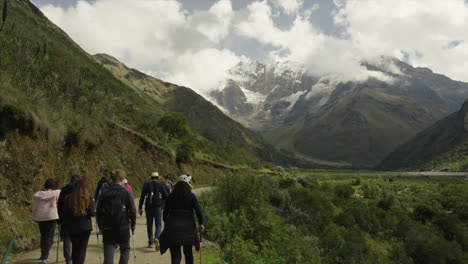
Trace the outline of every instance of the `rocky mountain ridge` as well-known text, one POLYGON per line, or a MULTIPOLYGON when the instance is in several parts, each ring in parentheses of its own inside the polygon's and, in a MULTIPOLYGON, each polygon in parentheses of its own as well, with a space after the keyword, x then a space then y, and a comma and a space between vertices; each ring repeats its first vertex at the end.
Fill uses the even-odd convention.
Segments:
POLYGON ((335 76, 312 76, 307 73, 304 67, 290 62, 267 65, 257 62, 241 62, 229 71, 229 77, 220 89, 212 92, 209 97, 211 101, 222 109, 227 115, 253 130, 262 132, 272 144, 288 151, 315 158, 363 164, 374 164, 404 141, 436 121, 458 110, 468 96, 468 84, 452 80, 445 76, 434 73, 429 69, 415 67, 394 58, 382 57, 362 64, 369 72, 369 78, 359 81, 351 81, 335 76))

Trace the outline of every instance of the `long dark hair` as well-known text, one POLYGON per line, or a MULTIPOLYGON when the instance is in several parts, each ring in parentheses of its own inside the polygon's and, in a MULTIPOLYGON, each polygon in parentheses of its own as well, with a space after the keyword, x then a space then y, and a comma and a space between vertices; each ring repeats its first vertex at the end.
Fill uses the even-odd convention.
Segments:
POLYGON ((73 190, 69 197, 69 205, 71 209, 74 216, 84 216, 87 214, 86 209, 88 208, 90 201, 90 193, 84 180, 82 179, 79 180, 75 182, 73 190))
POLYGON ((172 194, 177 197, 181 197, 186 195, 192 192, 191 189, 192 189, 189 184, 183 181, 180 181, 176 183, 173 191, 172 194))

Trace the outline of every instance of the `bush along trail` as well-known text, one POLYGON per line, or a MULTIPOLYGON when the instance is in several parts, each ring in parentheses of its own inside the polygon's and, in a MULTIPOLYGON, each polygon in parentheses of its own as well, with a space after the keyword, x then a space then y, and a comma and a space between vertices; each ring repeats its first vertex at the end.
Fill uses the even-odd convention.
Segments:
MULTIPOLYGON (((134 237, 135 239, 135 247, 133 247, 133 241, 131 241, 131 253, 129 263, 133 263, 134 251, 136 256, 135 261, 139 264, 155 263, 162 264, 171 264, 169 251, 162 255, 153 248, 147 248, 146 219, 144 214, 142 217, 138 216, 137 219, 137 224, 134 237)), ((95 219, 93 219, 93 231, 89 241, 86 259, 86 264, 102 264, 103 259, 102 242, 102 236, 98 236, 100 240, 98 244, 95 223, 95 219)), ((40 248, 24 252, 8 260, 6 263, 38 263, 40 255, 40 248)), ((216 246, 209 242, 204 244, 210 246, 204 250, 204 260, 213 261, 216 257, 216 246)), ((54 243, 50 252, 49 263, 55 263, 57 251, 56 235, 54 243)), ((200 188, 194 189, 194 193, 198 196, 203 192, 211 190, 211 187, 200 188)), ((59 244, 59 263, 65 263, 65 259, 63 258, 62 243, 59 244)), ((199 263, 199 252, 194 251, 195 263, 199 263)), ((119 254, 117 251, 114 257, 114 263, 118 263, 119 254)), ((138 198, 134 201, 138 204, 138 198)), ((215 263, 205 261, 203 263, 215 263)))
POLYGON ((276 177, 265 175, 240 176, 234 175, 220 179, 220 183, 216 189, 200 198, 204 212, 207 238, 221 246, 222 257, 227 263, 246 264, 264 264, 315 263, 330 264, 338 263, 359 264, 376 263, 387 264, 396 263, 419 264, 454 263, 468 263, 468 185, 465 180, 465 176, 387 176, 383 173, 375 173, 359 177, 355 175, 335 175, 331 172, 322 176, 309 171, 297 176, 288 176, 276 177))

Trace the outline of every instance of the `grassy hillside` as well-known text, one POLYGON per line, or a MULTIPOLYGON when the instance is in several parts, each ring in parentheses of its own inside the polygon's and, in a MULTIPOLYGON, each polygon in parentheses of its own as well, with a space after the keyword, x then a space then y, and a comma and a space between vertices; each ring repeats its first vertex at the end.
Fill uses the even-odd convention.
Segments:
POLYGON ((115 168, 120 168, 126 171, 130 183, 134 185, 137 193, 142 182, 151 171, 158 171, 164 175, 170 173, 175 175, 183 173, 192 173, 199 184, 211 182, 213 176, 223 174, 225 169, 249 169, 253 167, 260 169, 268 165, 245 150, 233 145, 222 145, 208 139, 189 126, 186 138, 171 140, 167 133, 158 126, 159 119, 167 113, 167 108, 162 103, 155 103, 155 98, 139 91, 126 82, 116 78, 93 57, 86 53, 61 30, 49 21, 36 7, 26 0, 8 0, 8 9, 5 23, 0 34, 0 179, 0 247, 4 248, 14 229, 18 230, 19 240, 16 247, 26 247, 31 238, 37 236, 37 229, 30 217, 30 207, 33 193, 41 188, 45 178, 56 178, 66 183, 71 173, 80 172, 93 186, 99 178, 115 168), (180 154, 185 154, 189 151, 194 154, 190 162, 176 162, 180 154))
POLYGON ((183 113, 191 127, 206 138, 214 142, 223 146, 231 152, 234 146, 240 148, 248 150, 252 154, 259 157, 263 160, 286 166, 296 166, 313 167, 322 165, 314 161, 308 161, 298 157, 292 157, 291 155, 277 151, 273 146, 269 144, 259 135, 243 127, 242 125, 223 114, 218 108, 192 90, 188 88, 165 82, 142 73, 135 69, 129 68, 115 58, 106 54, 98 54, 94 56, 101 64, 112 72, 114 76, 131 87, 142 96, 149 96, 154 100, 156 104, 168 111, 183 113))
POLYGON ((387 157, 383 161, 377 168, 386 170, 405 169, 438 170, 459 171, 468 171, 468 101, 466 101, 462 108, 457 112, 439 121, 427 129, 422 131, 410 140, 404 143, 387 157))
POLYGON ((403 142, 425 127, 425 124, 435 121, 432 111, 424 107, 405 95, 393 94, 384 88, 372 87, 359 87, 355 92, 333 100, 325 106, 311 118, 299 124, 295 124, 289 127, 285 126, 270 133, 266 136, 270 142, 278 142, 277 147, 284 148, 290 151, 296 151, 308 156, 338 162, 352 163, 361 167, 369 167, 377 163, 396 147, 403 142))

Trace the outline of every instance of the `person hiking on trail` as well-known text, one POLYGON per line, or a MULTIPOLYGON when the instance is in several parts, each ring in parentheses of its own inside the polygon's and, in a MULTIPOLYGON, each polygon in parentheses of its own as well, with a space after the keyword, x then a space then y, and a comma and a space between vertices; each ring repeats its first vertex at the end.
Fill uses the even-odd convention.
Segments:
POLYGON ((152 248, 154 244, 156 250, 159 251, 159 238, 162 228, 162 211, 161 207, 163 204, 163 200, 166 199, 169 194, 164 185, 157 180, 159 180, 159 176, 158 172, 153 172, 151 176, 151 182, 144 185, 139 201, 139 213, 142 217, 143 209, 143 204, 145 204, 145 210, 147 227, 148 243, 148 248, 152 248), (154 236, 153 235, 153 223, 155 223, 156 228, 154 236))
MULTIPOLYGON (((58 200, 57 209, 58 207, 59 220, 59 224, 62 224, 63 216, 64 201, 66 196, 72 193, 74 184, 81 178, 79 174, 73 174, 70 179, 70 182, 62 188, 58 200)), ((60 228, 60 235, 63 242, 63 255, 66 261, 66 264, 71 264, 72 262, 71 247, 71 242, 70 237, 66 229, 64 228, 60 228)))
POLYGON ((84 264, 85 262, 86 254, 88 243, 92 229, 91 217, 95 217, 95 208, 93 199, 84 180, 80 179, 74 183, 72 192, 65 198, 62 211, 63 228, 70 237, 72 245, 72 264, 84 264))
POLYGON ((133 195, 130 191, 126 190, 123 186, 125 177, 125 173, 121 170, 113 170, 110 176, 112 183, 109 187, 104 189, 97 203, 97 221, 99 229, 103 236, 104 252, 104 264, 113 264, 114 255, 117 243, 120 248, 120 259, 119 264, 127 264, 130 256, 130 228, 133 235, 135 229, 136 221, 136 212, 133 195))
POLYGON ((95 190, 94 196, 94 200, 97 205, 97 202, 101 194, 103 189, 108 187, 111 184, 108 178, 104 176, 99 180, 99 181, 95 190))
POLYGON ((34 198, 32 206, 32 212, 33 220, 37 222, 39 227, 41 237, 40 241, 41 251, 41 255, 40 257, 41 263, 48 263, 49 252, 51 247, 52 247, 54 234, 58 219, 59 219, 57 205, 60 193, 60 190, 58 190, 58 182, 53 179, 47 179, 44 184, 43 190, 39 191, 34 194, 34 198))
POLYGON ((173 189, 174 185, 172 176, 173 175, 169 174, 165 176, 163 182, 162 180, 163 184, 167 187, 168 192, 171 193, 173 189))
POLYGON ((163 218, 165 225, 164 229, 160 237, 161 250, 161 254, 165 253, 167 249, 170 249, 171 259, 172 264, 181 264, 181 246, 183 249, 186 264, 193 264, 193 259, 192 246, 195 246, 196 250, 200 250, 200 242, 197 234, 197 229, 193 213, 194 210, 198 219, 198 231, 202 232, 205 228, 203 224, 203 218, 199 203, 196 197, 192 192, 192 186, 190 183, 191 177, 185 175, 181 175, 178 180, 173 191, 167 199, 163 214, 163 218))
POLYGON ((218 182, 218 178, 215 176, 213 179, 213 185, 216 186, 218 182))
POLYGON ((124 182, 124 187, 131 192, 133 192, 133 189, 131 185, 129 184, 127 179, 125 179, 124 182))

